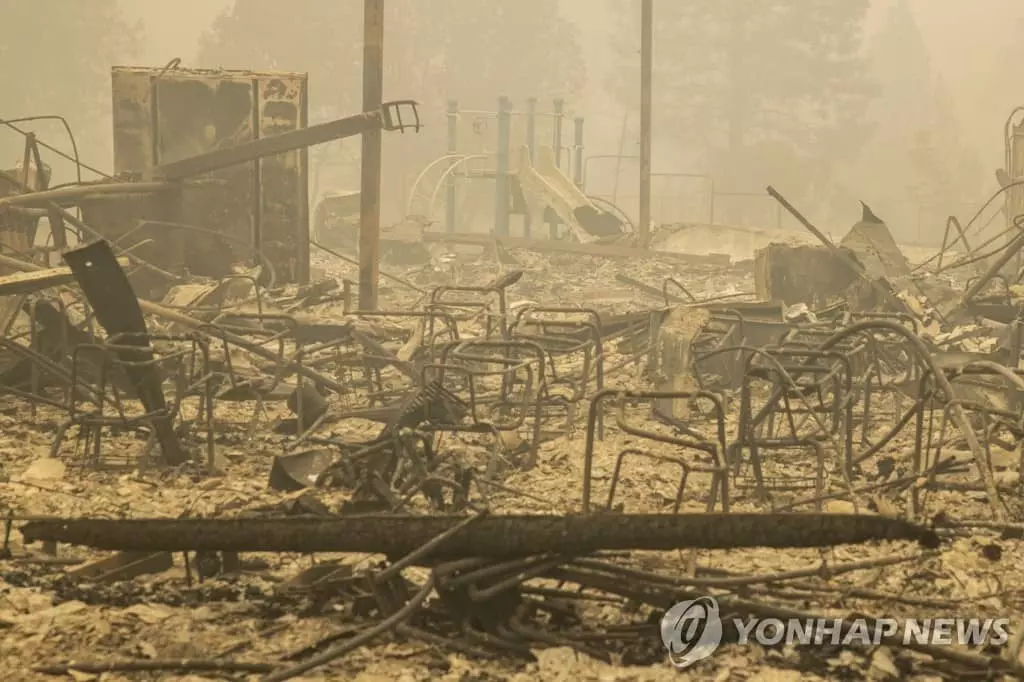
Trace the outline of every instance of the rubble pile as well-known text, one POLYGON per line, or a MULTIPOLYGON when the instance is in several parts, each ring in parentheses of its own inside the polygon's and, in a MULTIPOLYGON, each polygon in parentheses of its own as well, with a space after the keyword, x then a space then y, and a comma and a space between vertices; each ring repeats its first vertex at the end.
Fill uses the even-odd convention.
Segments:
MULTIPOLYGON (((381 233, 379 304, 359 302, 354 281, 366 284, 366 265, 344 253, 356 244, 352 221, 325 221, 307 244, 300 193, 280 194, 307 181, 300 149, 370 131, 419 130, 416 103, 400 99, 368 112, 306 128, 297 118, 280 131, 136 169, 108 181, 50 188, 35 139, 27 136, 24 168, 0 172, 0 508, 5 516, 0 556, 0 646, 16 679, 510 679, 658 679, 672 675, 672 605, 712 597, 735 618, 948 617, 952 609, 973 617, 1006 618, 1020 609, 1022 421, 1020 235, 970 249, 966 228, 930 262, 912 264, 871 210, 836 244, 770 187, 768 193, 805 226, 813 242, 770 243, 740 258, 691 248, 707 230, 665 229, 645 249, 617 218, 614 231, 563 211, 560 220, 591 227, 547 240, 440 232, 413 218, 381 233), (33 247, 43 216, 53 247, 33 247)), ((829 646, 747 645, 729 619, 716 657, 694 663, 694 673, 724 679, 744 668, 789 677, 1021 676, 1020 635, 998 644, 934 646, 897 631, 867 642, 842 626, 829 646)), ((151 149, 150 130, 131 126, 125 109, 120 149, 151 149)), ((118 106, 149 95, 152 72, 120 73, 139 85, 118 106)))
MULTIPOLYGON (((560 679, 569 671, 589 679, 661 679, 676 674, 667 660, 658 619, 674 603, 713 594, 724 611, 746 617, 818 618, 858 614, 893 617, 1008 616, 1020 610, 1022 440, 1019 297, 999 262, 939 272, 907 262, 867 207, 864 222, 840 246, 769 245, 751 263, 681 263, 678 259, 618 260, 593 255, 431 244, 414 265, 384 265, 381 310, 361 311, 352 293, 356 269, 343 254, 316 256, 311 285, 277 285, 260 266, 217 279, 175 278, 158 300, 137 297, 130 280, 141 266, 102 238, 65 252, 61 268, 26 257, 4 256, 0 477, 6 527, 0 562, 0 645, 21 679, 304 679, 560 679)), ((726 632, 722 650, 692 670, 713 676, 747 668, 815 678, 1020 675, 1019 636, 1000 648, 923 645, 894 634, 864 647, 854 638, 823 647, 737 645, 735 632, 726 632)))

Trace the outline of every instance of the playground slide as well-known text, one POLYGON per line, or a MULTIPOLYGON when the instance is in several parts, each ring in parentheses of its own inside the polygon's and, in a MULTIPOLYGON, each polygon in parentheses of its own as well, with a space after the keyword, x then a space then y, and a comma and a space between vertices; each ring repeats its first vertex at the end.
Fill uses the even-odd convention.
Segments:
POLYGON ((530 213, 535 222, 539 222, 545 209, 550 208, 569 229, 581 243, 593 242, 603 238, 617 236, 622 233, 622 223, 617 217, 596 207, 576 185, 555 165, 553 149, 544 145, 538 149, 535 163, 531 162, 529 150, 525 145, 520 151, 520 161, 518 175, 520 185, 530 213))

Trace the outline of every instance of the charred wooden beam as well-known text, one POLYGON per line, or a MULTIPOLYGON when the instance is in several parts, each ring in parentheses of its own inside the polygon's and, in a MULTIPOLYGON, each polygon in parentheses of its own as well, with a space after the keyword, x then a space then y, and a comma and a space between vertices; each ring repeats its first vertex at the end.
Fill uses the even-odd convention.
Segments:
MULTIPOLYGON (((668 550, 688 548, 722 549, 748 547, 796 548, 861 543, 877 540, 913 540, 934 548, 939 543, 934 531, 902 520, 873 515, 813 514, 780 513, 618 514, 484 516, 449 538, 438 552, 446 557, 497 557, 549 553, 580 555, 602 550, 668 550)), ((119 520, 74 518, 30 521, 20 529, 26 542, 47 541, 82 545, 100 549, 147 551, 324 552, 382 553, 392 556, 405 555, 466 519, 455 515, 424 516, 384 515, 328 518, 152 519, 119 520)))

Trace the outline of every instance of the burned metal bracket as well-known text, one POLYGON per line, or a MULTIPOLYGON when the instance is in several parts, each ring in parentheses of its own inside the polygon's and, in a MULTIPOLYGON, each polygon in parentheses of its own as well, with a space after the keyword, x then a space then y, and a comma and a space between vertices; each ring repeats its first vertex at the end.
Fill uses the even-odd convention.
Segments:
MULTIPOLYGON (((162 378, 154 361, 144 317, 131 285, 109 245, 104 239, 65 253, 64 258, 92 308, 98 321, 118 348, 117 353, 140 401, 148 414, 162 415, 168 411, 162 388, 162 378)), ((174 466, 185 463, 190 458, 177 439, 170 418, 153 418, 154 433, 160 445, 165 463, 174 466)))
POLYGON ((398 131, 404 133, 405 129, 412 128, 414 132, 418 132, 422 126, 418 110, 418 103, 414 100, 395 100, 386 102, 381 105, 381 117, 383 130, 388 131, 398 131), (403 118, 402 112, 403 107, 410 109, 413 117, 413 123, 406 123, 403 118))

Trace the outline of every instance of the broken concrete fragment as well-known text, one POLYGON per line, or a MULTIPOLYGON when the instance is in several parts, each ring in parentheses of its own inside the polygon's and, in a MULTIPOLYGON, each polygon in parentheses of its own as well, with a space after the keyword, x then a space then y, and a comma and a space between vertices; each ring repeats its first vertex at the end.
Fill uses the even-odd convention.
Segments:
MULTIPOLYGON (((690 392, 700 390, 693 371, 695 356, 693 349, 693 342, 710 321, 711 313, 706 309, 680 306, 672 309, 663 319, 657 331, 656 341, 652 350, 652 374, 656 379, 657 391, 690 392)), ((686 419, 689 413, 688 400, 667 400, 658 402, 657 408, 662 414, 679 419, 686 419)))

